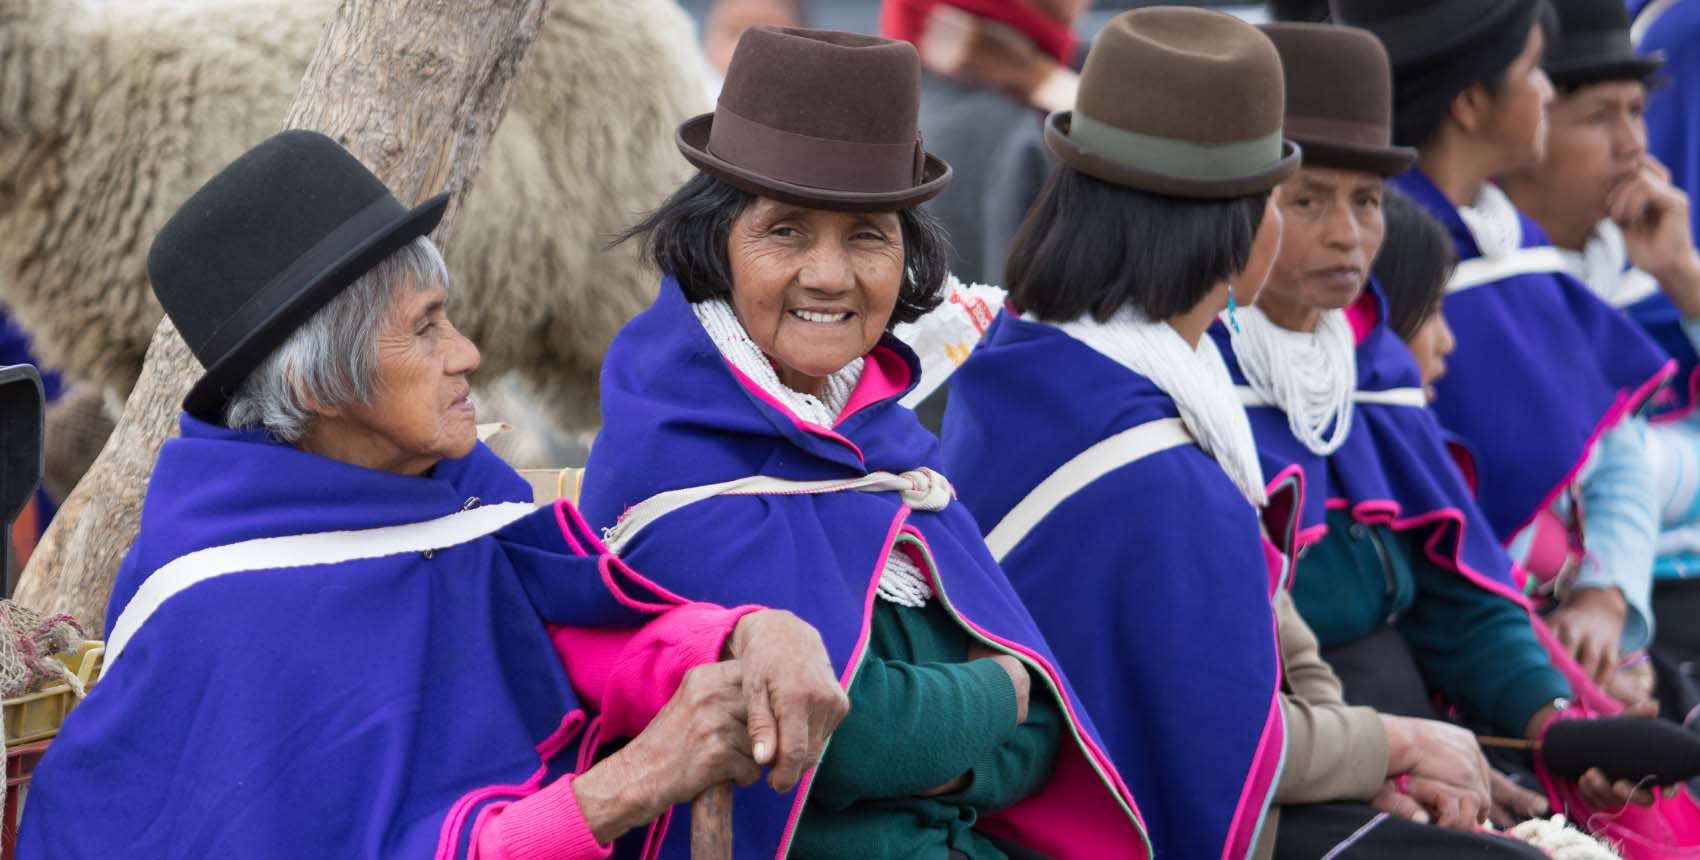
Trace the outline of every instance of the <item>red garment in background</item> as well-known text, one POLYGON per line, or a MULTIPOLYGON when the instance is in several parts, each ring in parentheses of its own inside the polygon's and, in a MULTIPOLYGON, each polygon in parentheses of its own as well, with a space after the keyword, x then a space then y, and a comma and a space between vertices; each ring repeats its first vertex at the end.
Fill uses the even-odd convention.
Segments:
POLYGON ((1023 0, 885 0, 882 5, 880 29, 883 37, 903 40, 917 45, 925 32, 927 21, 936 7, 947 6, 1015 28, 1032 39, 1037 46, 1065 66, 1071 63, 1075 49, 1075 37, 1070 27, 1056 20, 1023 0))

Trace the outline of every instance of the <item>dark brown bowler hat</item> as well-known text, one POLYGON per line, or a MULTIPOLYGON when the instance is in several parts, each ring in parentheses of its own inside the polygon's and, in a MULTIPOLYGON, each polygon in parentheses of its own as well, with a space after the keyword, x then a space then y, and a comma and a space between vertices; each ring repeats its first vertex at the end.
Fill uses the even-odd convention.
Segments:
POLYGON ((1260 27, 1276 46, 1284 67, 1286 86, 1285 134, 1302 147, 1304 164, 1391 176, 1404 172, 1416 159, 1416 149, 1392 146, 1392 79, 1388 53, 1373 33, 1354 27, 1298 23, 1272 23, 1260 27))
POLYGON ((1238 197, 1272 189, 1299 169, 1299 148, 1283 138, 1284 82, 1280 59, 1271 41, 1254 27, 1226 13, 1186 7, 1151 7, 1125 12, 1111 20, 1092 45, 1085 64, 1074 110, 1050 115, 1045 126, 1046 143, 1069 167, 1113 184, 1178 197, 1217 199, 1238 197))
POLYGON ((922 148, 918 127, 921 62, 910 43, 838 31, 760 26, 746 30, 735 49, 715 111, 686 120, 675 135, 681 152, 694 166, 747 192, 802 206, 840 211, 883 211, 913 207, 939 194, 951 179, 951 167, 922 148))

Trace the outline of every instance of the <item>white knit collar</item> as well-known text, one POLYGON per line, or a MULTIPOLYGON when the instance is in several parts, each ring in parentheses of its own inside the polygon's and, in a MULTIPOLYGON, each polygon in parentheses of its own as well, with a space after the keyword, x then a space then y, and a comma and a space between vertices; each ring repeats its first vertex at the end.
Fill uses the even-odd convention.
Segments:
POLYGON ((1522 240, 1522 227, 1519 213, 1511 199, 1497 186, 1490 182, 1483 184, 1474 201, 1468 205, 1457 207, 1458 214, 1473 238, 1483 257, 1492 258, 1503 257, 1520 249, 1522 240))
POLYGON ((1352 395, 1356 387, 1355 337, 1343 309, 1324 312, 1313 332, 1290 331, 1272 322, 1262 310, 1254 306, 1240 312, 1240 327, 1229 326, 1235 355, 1250 387, 1266 402, 1274 405, 1287 415, 1290 433, 1316 455, 1329 456, 1340 448, 1350 431, 1353 417, 1352 395))
POLYGON ((1609 219, 1602 219, 1594 228, 1580 252, 1567 249, 1556 249, 1566 263, 1570 274, 1582 281, 1601 299, 1615 307, 1622 308, 1636 303, 1658 291, 1658 284, 1651 276, 1631 266, 1626 241, 1620 227, 1609 219))
POLYGON ((1214 459, 1249 501, 1261 508, 1267 501, 1262 471, 1250 425, 1226 366, 1211 337, 1201 336, 1197 348, 1190 347, 1168 323, 1146 319, 1132 308, 1125 307, 1103 324, 1088 315, 1055 327, 1131 371, 1148 379, 1174 401, 1181 419, 1200 447, 1214 459))
POLYGON ((692 310, 723 356, 744 375, 803 420, 824 427, 832 428, 847 404, 861 376, 866 359, 858 357, 827 378, 822 394, 818 397, 794 390, 781 381, 771 360, 750 337, 728 302, 721 298, 692 303, 692 310))

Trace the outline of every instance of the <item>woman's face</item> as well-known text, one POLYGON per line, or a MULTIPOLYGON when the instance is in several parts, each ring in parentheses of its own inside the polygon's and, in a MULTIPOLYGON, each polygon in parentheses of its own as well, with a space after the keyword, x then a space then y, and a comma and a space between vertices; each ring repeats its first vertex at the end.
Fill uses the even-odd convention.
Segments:
POLYGON ((310 432, 307 447, 345 462, 405 474, 422 474, 441 459, 465 457, 477 443, 475 410, 469 399, 469 376, 480 364, 479 350, 449 322, 446 312, 447 292, 442 286, 420 291, 404 284, 396 290, 395 304, 377 337, 378 375, 372 402, 325 410, 310 432))
POLYGON ((1246 267, 1230 281, 1235 302, 1242 306, 1250 306, 1256 301, 1275 265, 1277 257, 1282 251, 1284 225, 1283 216, 1272 194, 1266 203, 1263 216, 1256 233, 1246 267))
POLYGON ((1446 357, 1451 354, 1455 346, 1454 336, 1445 319, 1444 314, 1437 310, 1421 326, 1408 345, 1417 361, 1425 393, 1431 402, 1435 399, 1434 383, 1446 373, 1446 357))
POLYGON ((1319 167, 1304 167, 1273 194, 1284 222, 1280 254, 1270 278, 1257 302, 1278 321, 1318 311, 1344 308, 1359 297, 1386 230, 1381 209, 1383 180, 1375 174, 1319 167))
POLYGON ((1548 129, 1547 108, 1554 96, 1554 90, 1541 65, 1544 38, 1540 28, 1536 26, 1531 29, 1523 49, 1505 73, 1503 86, 1486 121, 1484 132, 1502 154, 1502 170, 1513 170, 1538 163, 1544 157, 1548 129))
POLYGON ((904 276, 904 247, 899 218, 895 212, 849 213, 812 209, 760 197, 733 222, 728 247, 732 280, 731 307, 755 343, 775 364, 781 381, 795 390, 818 395, 825 378, 871 351, 885 330, 895 308, 904 276))

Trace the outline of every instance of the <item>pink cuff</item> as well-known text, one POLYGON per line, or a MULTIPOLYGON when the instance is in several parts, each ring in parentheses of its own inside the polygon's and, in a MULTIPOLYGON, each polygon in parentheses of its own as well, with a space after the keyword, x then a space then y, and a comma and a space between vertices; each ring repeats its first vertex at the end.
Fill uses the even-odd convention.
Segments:
POLYGON ((604 860, 612 855, 612 845, 604 846, 597 842, 584 818, 571 785, 573 776, 567 776, 538 792, 502 808, 485 825, 478 837, 478 857, 482 860, 604 860))
POLYGON ((675 692, 686 672, 699 665, 719 661, 727 640, 743 617, 764 607, 744 605, 730 610, 706 603, 688 603, 663 613, 638 630, 616 630, 552 626, 549 634, 582 703, 601 711, 604 730, 611 736, 632 736, 641 731, 675 692))

